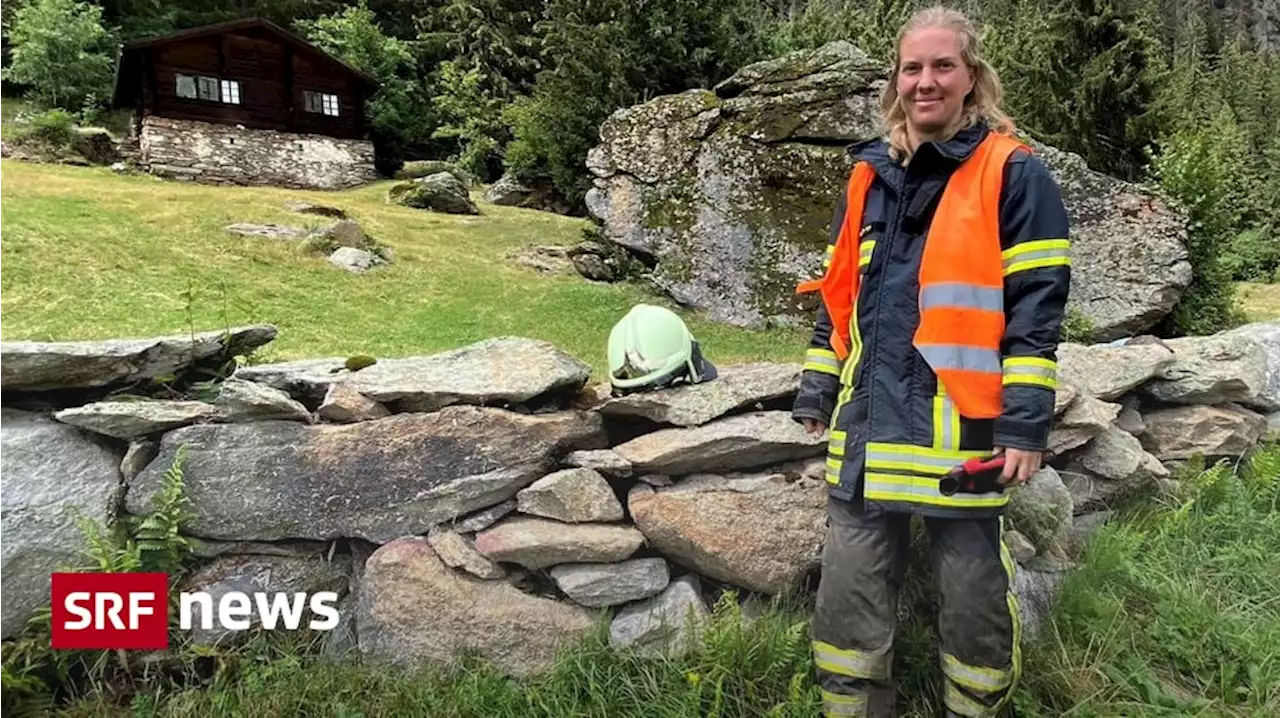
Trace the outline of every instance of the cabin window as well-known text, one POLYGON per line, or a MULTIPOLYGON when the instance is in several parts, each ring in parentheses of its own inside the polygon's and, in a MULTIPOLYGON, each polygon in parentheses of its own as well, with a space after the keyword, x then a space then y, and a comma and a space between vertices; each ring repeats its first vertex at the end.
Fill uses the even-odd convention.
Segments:
POLYGON ((239 81, 233 80, 225 80, 221 80, 222 101, 229 104, 240 104, 240 85, 239 81))
POLYGON ((304 91, 304 108, 306 112, 319 113, 331 116, 339 116, 339 104, 337 95, 333 94, 310 91, 304 91))
POLYGON ((211 77, 197 77, 197 87, 199 99, 216 101, 219 100, 219 88, 217 80, 211 77))
POLYGON ((220 80, 214 77, 194 76, 176 73, 176 96, 183 98, 207 100, 232 104, 241 104, 241 91, 240 82, 235 80, 220 80))
POLYGON ((197 97, 196 82, 196 78, 186 75, 176 74, 176 93, 178 97, 195 99, 197 97))

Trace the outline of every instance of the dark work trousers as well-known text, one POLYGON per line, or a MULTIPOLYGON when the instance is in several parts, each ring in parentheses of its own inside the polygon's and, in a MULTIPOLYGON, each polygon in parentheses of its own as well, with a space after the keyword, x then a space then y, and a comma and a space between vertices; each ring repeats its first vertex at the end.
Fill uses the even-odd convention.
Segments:
MULTIPOLYGON (((882 718, 896 716, 892 667, 898 596, 905 572, 910 534, 910 514, 863 513, 860 500, 846 501, 828 498, 828 526, 812 630, 814 658, 826 716, 882 718)), ((930 552, 941 600, 938 618, 939 656, 945 678, 944 695, 947 716, 983 717, 1008 715, 1006 704, 1020 669, 1018 605, 1012 591, 1014 563, 1002 541, 1002 518, 948 519, 926 517, 925 521, 930 537, 930 552)))

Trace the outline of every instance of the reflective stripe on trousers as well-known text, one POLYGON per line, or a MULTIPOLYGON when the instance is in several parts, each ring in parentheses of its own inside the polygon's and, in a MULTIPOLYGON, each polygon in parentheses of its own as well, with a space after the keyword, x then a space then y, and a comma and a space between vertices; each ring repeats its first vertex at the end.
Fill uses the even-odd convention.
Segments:
MULTIPOLYGON (((895 716, 892 668, 899 592, 907 564, 911 517, 904 514, 862 512, 858 503, 831 498, 828 504, 828 528, 813 624, 813 653, 826 715, 890 718, 895 716)), ((995 716, 1002 709, 1018 679, 1021 664, 1019 611, 1013 592, 1013 562, 1002 540, 1001 518, 949 519, 924 518, 930 537, 929 550, 937 568, 937 585, 942 596, 938 619, 939 651, 945 683, 946 707, 961 716, 995 716)))

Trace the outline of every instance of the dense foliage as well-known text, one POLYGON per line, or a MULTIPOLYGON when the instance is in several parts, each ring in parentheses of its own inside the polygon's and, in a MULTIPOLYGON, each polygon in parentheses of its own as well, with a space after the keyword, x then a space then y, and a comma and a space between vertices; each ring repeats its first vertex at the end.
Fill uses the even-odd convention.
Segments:
MULTIPOLYGON (((598 126, 612 112, 661 94, 714 85, 748 62, 838 39, 850 40, 876 56, 889 57, 897 27, 923 0, 562 0, 529 3, 516 0, 358 0, 213 0, 195 5, 177 0, 18 0, 4 5, 5 83, 44 104, 78 112, 102 103, 110 92, 113 38, 125 39, 256 14, 290 28, 379 78, 383 89, 367 109, 383 172, 391 174, 407 159, 450 159, 487 183, 508 172, 554 188, 561 198, 580 209, 590 181, 585 155, 598 141, 598 126)), ((1275 281, 1280 264, 1280 114, 1280 54, 1261 46, 1244 10, 1188 0, 959 0, 984 31, 987 53, 1002 75, 1009 110, 1023 129, 1056 146, 1078 153, 1094 168, 1134 181, 1157 183, 1188 210, 1194 223, 1195 286, 1161 331, 1168 334, 1210 331, 1237 319, 1230 281, 1275 281)))

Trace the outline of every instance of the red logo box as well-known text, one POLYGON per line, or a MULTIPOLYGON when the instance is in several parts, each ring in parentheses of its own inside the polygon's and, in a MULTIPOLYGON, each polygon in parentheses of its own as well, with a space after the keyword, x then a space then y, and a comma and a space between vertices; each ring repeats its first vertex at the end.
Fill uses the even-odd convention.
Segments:
POLYGON ((163 573, 53 573, 52 578, 52 649, 126 649, 159 650, 168 647, 168 612, 167 575, 163 573))

